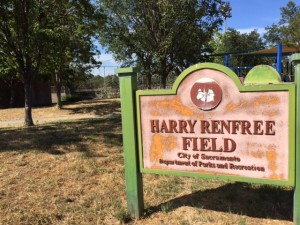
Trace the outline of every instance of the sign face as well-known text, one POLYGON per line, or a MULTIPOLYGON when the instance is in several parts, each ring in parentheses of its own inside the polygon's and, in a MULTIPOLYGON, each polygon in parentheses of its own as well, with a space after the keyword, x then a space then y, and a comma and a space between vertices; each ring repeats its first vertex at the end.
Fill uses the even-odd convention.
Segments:
POLYGON ((294 138, 290 137, 294 135, 294 125, 289 126, 290 122, 294 120, 294 110, 290 110, 290 105, 294 106, 293 97, 295 89, 293 85, 272 85, 246 86, 242 85, 234 73, 220 68, 205 68, 191 70, 179 76, 172 90, 149 91, 137 91, 140 162, 141 172, 158 173, 167 174, 171 173, 190 176, 197 176, 227 179, 284 185, 292 185, 294 181, 294 138))

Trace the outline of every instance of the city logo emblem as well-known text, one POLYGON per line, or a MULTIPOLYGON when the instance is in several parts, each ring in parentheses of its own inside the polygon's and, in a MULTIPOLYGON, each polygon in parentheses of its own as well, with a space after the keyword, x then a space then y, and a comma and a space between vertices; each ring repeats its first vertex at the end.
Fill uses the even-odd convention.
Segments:
POLYGON ((218 106, 221 101, 222 97, 222 90, 217 82, 210 78, 202 78, 198 80, 197 80, 195 84, 192 86, 190 94, 192 102, 199 108, 204 111, 211 110, 218 106))

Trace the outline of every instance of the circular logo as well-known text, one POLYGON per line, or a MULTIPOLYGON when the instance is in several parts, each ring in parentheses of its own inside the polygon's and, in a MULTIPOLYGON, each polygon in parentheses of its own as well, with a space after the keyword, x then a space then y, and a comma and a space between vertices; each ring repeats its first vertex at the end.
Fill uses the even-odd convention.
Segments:
POLYGON ((195 84, 192 86, 190 94, 192 102, 200 109, 205 111, 214 109, 221 102, 222 96, 222 90, 217 82, 210 78, 202 78, 198 80, 197 80, 195 84))

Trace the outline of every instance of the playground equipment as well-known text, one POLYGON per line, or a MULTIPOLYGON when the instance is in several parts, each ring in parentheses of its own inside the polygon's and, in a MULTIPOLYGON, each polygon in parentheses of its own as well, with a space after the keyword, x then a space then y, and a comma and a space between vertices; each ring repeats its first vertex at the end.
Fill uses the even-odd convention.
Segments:
POLYGON ((267 49, 260 50, 251 52, 235 53, 225 53, 215 54, 211 56, 224 56, 225 66, 226 66, 233 70, 239 77, 242 76, 246 75, 254 66, 236 66, 234 67, 230 66, 230 56, 240 55, 249 56, 258 56, 275 57, 276 59, 274 65, 272 65, 277 71, 280 75, 282 81, 289 81, 293 82, 294 80, 294 68, 292 60, 288 60, 286 66, 287 70, 286 72, 286 76, 283 75, 283 56, 289 56, 293 54, 293 53, 297 53, 300 52, 299 48, 284 46, 280 43, 278 43, 277 46, 267 49))

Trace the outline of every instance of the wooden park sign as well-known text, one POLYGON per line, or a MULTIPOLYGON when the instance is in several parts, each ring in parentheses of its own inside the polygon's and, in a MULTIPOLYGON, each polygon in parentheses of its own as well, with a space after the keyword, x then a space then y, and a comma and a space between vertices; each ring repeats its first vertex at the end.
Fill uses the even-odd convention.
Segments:
POLYGON ((294 209, 295 221, 299 220, 297 187, 296 158, 296 144, 295 140, 296 128, 296 85, 292 83, 282 83, 277 79, 278 73, 269 66, 257 66, 248 73, 243 84, 234 72, 221 65, 210 63, 205 63, 192 66, 183 72, 176 80, 170 90, 136 90, 136 78, 134 69, 128 68, 119 69, 122 116, 123 137, 128 211, 132 216, 141 217, 143 209, 143 194, 142 173, 150 173, 197 177, 224 179, 228 180, 287 186, 296 186, 294 209))
POLYGON ((294 175, 294 156, 293 152, 294 144, 292 137, 294 133, 294 127, 288 124, 294 120, 294 111, 288 110, 291 102, 294 108, 294 85, 269 85, 264 89, 261 85, 259 91, 255 85, 242 85, 239 79, 233 72, 224 70, 219 65, 204 64, 195 66, 198 70, 184 72, 178 79, 171 91, 138 91, 137 96, 139 143, 141 172, 178 173, 183 175, 211 177, 216 176, 234 180, 293 185, 294 175))

